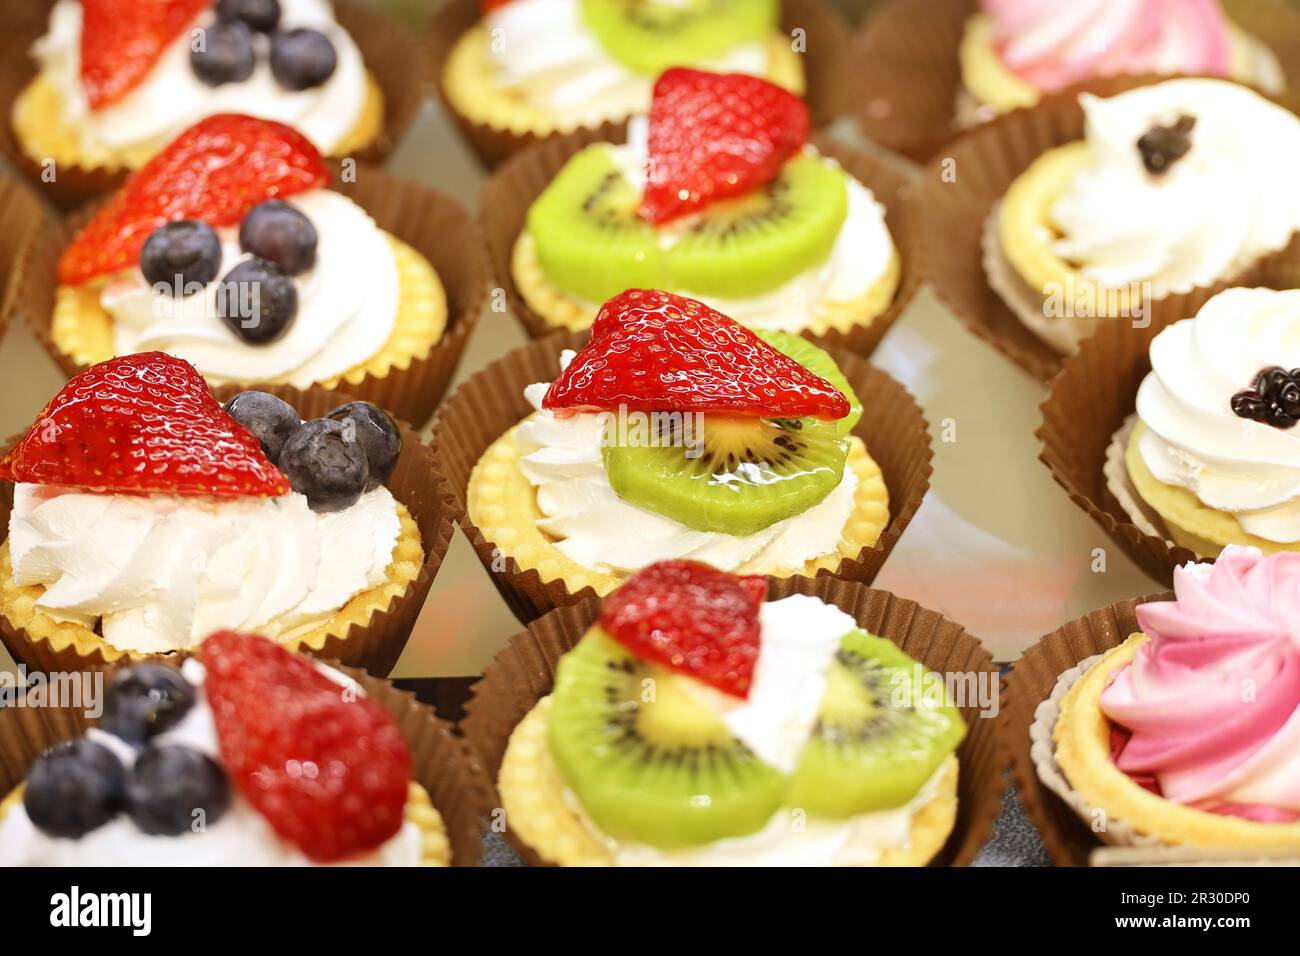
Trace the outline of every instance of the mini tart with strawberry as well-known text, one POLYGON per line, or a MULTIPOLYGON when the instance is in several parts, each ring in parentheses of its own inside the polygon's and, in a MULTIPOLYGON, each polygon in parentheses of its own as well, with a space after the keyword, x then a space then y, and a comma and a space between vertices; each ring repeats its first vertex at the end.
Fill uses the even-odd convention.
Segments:
POLYGON ((603 306, 583 351, 563 355, 558 379, 529 386, 524 394, 537 411, 492 443, 474 466, 467 487, 467 515, 485 537, 522 570, 536 569, 545 581, 560 580, 572 594, 590 586, 601 596, 614 590, 631 572, 663 559, 692 558, 738 573, 786 576, 832 571, 872 546, 889 523, 889 495, 882 472, 853 428, 864 410, 832 356, 800 337, 782 332, 756 333, 699 302, 659 291, 629 290, 603 306))
POLYGON ((113 359, 74 377, 46 407, 27 434, 0 461, 0 480, 15 483, 7 536, 0 548, 0 616, 11 651, 18 660, 33 655, 28 645, 48 645, 48 652, 112 661, 193 650, 206 634, 224 627, 254 629, 295 649, 318 650, 388 608, 417 579, 425 559, 420 529, 405 505, 384 485, 401 454, 402 434, 388 415, 369 403, 353 402, 305 423, 286 401, 258 390, 239 393, 222 407, 190 364, 156 351, 113 359))
POLYGON ((303 135, 284 125, 235 113, 206 118, 187 130, 139 170, 89 219, 62 254, 49 337, 55 350, 83 366, 115 356, 159 349, 188 360, 212 383, 283 382, 297 387, 355 385, 368 377, 381 379, 427 357, 443 337, 448 318, 447 294, 432 266, 418 251, 380 228, 361 205, 330 187, 326 161, 303 135))
POLYGON ((627 144, 594 143, 573 155, 530 208, 512 252, 511 275, 526 304, 552 325, 573 329, 589 327, 601 302, 628 288, 664 288, 700 299, 753 328, 818 335, 867 325, 891 306, 899 284, 902 260, 886 223, 884 209, 868 188, 808 142, 809 114, 804 101, 775 85, 752 77, 673 68, 659 76, 648 115, 631 120, 627 144))
POLYGON ((201 652, 177 669, 152 662, 119 669, 105 690, 102 718, 83 735, 54 746, 36 760, 23 783, 0 802, 0 866, 322 866, 326 865, 447 866, 451 850, 444 822, 423 786, 412 779, 412 757, 395 717, 344 673, 292 653, 263 637, 221 631, 204 642, 201 652), (327 779, 293 769, 308 766, 329 767, 327 779))
POLYGON ((851 616, 813 596, 799 595, 764 603, 765 579, 734 576, 695 561, 658 562, 639 572, 606 599, 596 623, 559 662, 552 689, 513 729, 497 778, 510 831, 547 861, 563 865, 924 865, 941 849, 953 827, 957 810, 958 747, 967 728, 946 695, 922 692, 935 677, 891 641, 862 631, 851 616))
POLYGON ((440 85, 449 104, 463 119, 499 130, 541 136, 622 119, 647 110, 655 77, 671 66, 689 66, 739 72, 768 79, 797 94, 804 92, 804 70, 790 39, 780 28, 780 2, 771 0, 484 0, 484 18, 458 37, 443 66, 440 85))
POLYGON ((207 116, 230 112, 250 113, 294 125, 323 153, 340 157, 373 143, 383 131, 385 108, 383 93, 352 38, 336 23, 329 0, 59 0, 51 8, 48 31, 31 49, 40 69, 13 103, 11 121, 20 147, 36 164, 53 160, 56 167, 113 170, 139 168, 183 130, 207 116))

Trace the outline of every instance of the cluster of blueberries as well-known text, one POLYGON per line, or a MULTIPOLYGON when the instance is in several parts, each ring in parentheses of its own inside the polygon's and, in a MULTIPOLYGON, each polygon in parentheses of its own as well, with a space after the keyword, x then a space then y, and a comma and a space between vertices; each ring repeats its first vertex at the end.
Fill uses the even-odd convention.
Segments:
POLYGON ((254 33, 269 34, 269 61, 273 76, 280 86, 291 91, 301 91, 321 85, 332 75, 337 65, 337 54, 331 40, 322 32, 306 28, 277 30, 281 12, 278 0, 218 0, 216 7, 217 20, 203 32, 202 42, 191 50, 191 69, 202 82, 214 87, 227 83, 244 81, 252 74, 256 61, 254 33))
MULTIPOLYGON (((251 345, 266 345, 285 335, 298 310, 298 294, 293 278, 314 266, 318 239, 314 225, 302 212, 283 200, 271 199, 252 207, 241 222, 239 233, 240 249, 253 257, 234 266, 221 280, 216 297, 217 314, 236 336, 251 345)), ((166 223, 150 234, 141 251, 140 268, 149 285, 180 298, 199 292, 218 275, 222 260, 221 241, 213 228, 202 220, 188 219, 166 223)))
POLYGON ((287 476, 294 491, 303 494, 314 512, 333 512, 352 506, 363 493, 379 486, 390 476, 401 453, 402 437, 395 423, 383 410, 368 402, 350 402, 331 411, 324 417, 303 422, 295 407, 268 392, 251 390, 240 393, 227 402, 224 410, 258 437, 265 455, 287 476))
POLYGON ((184 744, 157 741, 158 736, 175 727, 196 703, 196 689, 178 672, 163 665, 144 663, 118 673, 107 689, 98 730, 118 739, 135 754, 129 770, 113 748, 89 736, 65 742, 44 753, 31 767, 23 794, 24 808, 35 827, 53 837, 78 838, 125 813, 144 834, 175 836, 213 824, 227 811, 232 797, 225 769, 208 755, 184 744))
POLYGON ((1290 429, 1300 422, 1300 369, 1287 370, 1275 365, 1261 370, 1255 377, 1252 387, 1235 393, 1230 401, 1232 409, 1236 416, 1285 430, 1290 429))

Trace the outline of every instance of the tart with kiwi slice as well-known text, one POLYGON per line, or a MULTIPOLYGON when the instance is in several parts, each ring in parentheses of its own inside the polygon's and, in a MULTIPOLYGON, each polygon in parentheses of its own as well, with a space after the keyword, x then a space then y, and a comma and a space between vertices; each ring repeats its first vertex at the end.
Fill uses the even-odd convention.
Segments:
POLYGON ((601 302, 629 287, 665 288, 705 301, 751 327, 821 335, 864 327, 889 309, 899 288, 902 261, 877 197, 836 160, 808 143, 809 115, 804 101, 771 83, 747 76, 673 67, 658 77, 649 114, 632 118, 626 144, 595 142, 572 155, 530 207, 511 251, 510 272, 524 304, 550 325, 574 329, 589 327, 601 302))
POLYGON ((605 600, 596 622, 558 664, 553 687, 512 730, 497 783, 512 834, 550 862, 566 865, 924 865, 941 849, 956 820, 957 748, 967 729, 947 697, 921 691, 931 674, 889 640, 865 633, 844 611, 806 594, 765 602, 765 579, 731 575, 698 562, 657 563, 633 576, 605 600))
MULTIPOLYGON (((756 333, 702 303, 664 292, 631 289, 605 304, 583 350, 562 355, 558 379, 523 390, 536 411, 489 444, 469 474, 466 490, 467 518, 506 560, 577 593, 588 587, 607 595, 633 572, 658 560, 691 557, 737 573, 789 576, 836 570, 874 545, 890 521, 889 494, 882 473, 861 438, 851 432, 864 410, 832 356, 791 333, 756 333)), ((467 424, 458 405, 435 424, 435 448, 448 443, 467 424)))

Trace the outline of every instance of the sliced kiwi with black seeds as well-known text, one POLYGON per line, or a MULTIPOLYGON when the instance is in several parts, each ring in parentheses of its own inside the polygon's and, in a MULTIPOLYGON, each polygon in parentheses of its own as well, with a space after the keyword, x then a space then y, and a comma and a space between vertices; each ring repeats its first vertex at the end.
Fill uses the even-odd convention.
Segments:
POLYGON ((737 46, 766 41, 778 27, 779 6, 776 0, 581 0, 582 20, 609 54, 634 71, 653 76, 670 67, 694 64, 720 59, 737 46))
POLYGON ((562 659, 556 672, 549 735, 550 751, 566 782, 596 825, 609 836, 670 850, 758 832, 781 805, 786 778, 734 738, 722 720, 683 688, 682 679, 664 668, 642 661, 595 627, 562 659))
POLYGON ((805 512, 825 498, 841 482, 849 448, 834 422, 811 419, 779 419, 705 414, 701 424, 686 434, 685 423, 695 423, 690 416, 671 415, 655 416, 660 427, 652 427, 634 441, 604 440, 602 451, 606 473, 615 492, 625 500, 697 530, 742 536, 756 533, 781 520, 805 512))
POLYGON ((862 415, 863 406, 838 365, 830 354, 797 334, 771 330, 754 330, 755 334, 771 346, 791 358, 816 375, 824 379, 844 395, 850 406, 849 415, 834 422, 841 437, 850 433, 862 415))
POLYGON ((939 676, 930 673, 889 640, 855 630, 844 637, 829 674, 814 728, 790 782, 787 803, 814 815, 837 818, 900 807, 912 800, 965 736, 965 723, 949 699, 939 676))

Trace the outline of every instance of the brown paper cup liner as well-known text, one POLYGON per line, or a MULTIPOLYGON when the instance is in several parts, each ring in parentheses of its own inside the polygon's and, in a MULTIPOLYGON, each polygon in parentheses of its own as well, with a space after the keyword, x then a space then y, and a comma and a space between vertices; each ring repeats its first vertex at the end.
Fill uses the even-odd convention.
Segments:
MULTIPOLYGON (((854 40, 856 77, 855 114, 867 137, 918 162, 927 162, 961 130, 953 115, 962 87, 958 50, 967 19, 977 11, 976 0, 927 0, 923 16, 911 0, 883 0, 869 13, 854 40)), ((1294 110, 1300 103, 1300 12, 1282 0, 1225 0, 1224 6, 1232 22, 1270 47, 1284 68, 1287 87, 1284 102, 1294 110)))
POLYGON ((45 232, 45 212, 30 189, 18 181, 0 173, 0 338, 2 338, 10 320, 21 307, 20 291, 23 284, 23 278, 34 248, 45 232))
MULTIPOLYGON (((412 360, 406 369, 394 367, 381 377, 369 374, 358 383, 341 382, 337 390, 376 404, 419 428, 427 422, 447 388, 478 318, 487 292, 489 271, 478 228, 462 205, 448 195, 369 166, 357 166, 354 182, 336 182, 333 188, 354 200, 373 217, 380 227, 413 247, 431 263, 446 293, 449 319, 441 339, 424 358, 412 360)), ((52 235, 33 253, 19 301, 33 333, 68 377, 86 369, 58 348, 51 336, 59 257, 98 208, 97 204, 76 211, 54 229, 52 235)))
MULTIPOLYGON (((805 30, 807 52, 803 60, 807 99, 814 127, 824 126, 851 108, 853 91, 847 80, 853 69, 849 32, 841 16, 821 0, 782 0, 781 29, 787 33, 797 29, 805 30)), ((510 156, 534 143, 560 135, 539 136, 529 133, 521 134, 473 121, 459 113, 442 88, 442 76, 447 58, 461 35, 480 20, 481 11, 478 0, 451 0, 432 18, 424 36, 422 58, 426 67, 426 81, 436 89, 444 109, 453 119, 466 142, 486 168, 494 168, 510 156)), ((592 141, 610 138, 623 127, 624 122, 607 122, 596 127, 581 127, 577 131, 592 134, 592 141)))
MULTIPOLYGON (((528 210, 573 154, 594 142, 626 143, 626 130, 624 125, 609 136, 601 130, 584 129, 562 136, 550 137, 512 157, 495 171, 481 192, 480 219, 497 284, 504 289, 511 308, 531 338, 541 338, 558 330, 529 306, 516 285, 511 267, 513 248, 525 226, 528 210)), ((838 161, 848 173, 868 187, 886 210, 886 221, 902 261, 899 285, 890 307, 865 325, 857 325, 845 333, 833 329, 821 336, 805 336, 825 348, 841 348, 859 355, 869 356, 912 300, 923 279, 916 263, 914 217, 906 200, 911 190, 909 178, 880 158, 840 145, 824 135, 815 135, 812 142, 824 154, 838 161)))
MULTIPOLYGON (((360 670, 329 661, 360 684, 365 694, 391 713, 406 740, 411 755, 413 780, 424 787, 442 818, 451 843, 453 866, 477 866, 482 853, 485 819, 496 802, 494 789, 477 757, 457 737, 451 724, 437 717, 433 709, 418 703, 413 695, 360 670)), ((98 721, 86 718, 81 708, 12 706, 0 709, 0 799, 22 783, 35 760, 45 751, 59 742, 80 737, 98 721)), ((180 658, 168 662, 179 667, 180 658)))
MULTIPOLYGON (((92 199, 115 191, 125 179, 129 170, 59 166, 54 182, 42 181, 42 167, 25 153, 9 120, 15 99, 36 74, 36 65, 29 52, 32 43, 45 33, 48 23, 49 0, 39 0, 37 4, 17 3, 8 6, 25 8, 22 13, 0 17, 7 38, 0 47, 0 152, 39 189, 42 196, 64 211, 71 210, 92 199)), ((423 97, 418 44, 400 27, 372 5, 361 0, 331 0, 336 19, 358 45, 366 65, 384 92, 384 128, 373 143, 349 155, 362 162, 380 162, 394 149, 415 117, 423 97)))
MULTIPOLYGON (((526 385, 555 380, 560 353, 566 348, 581 349, 586 336, 562 331, 509 353, 461 384, 440 409, 434 421, 432 443, 449 507, 496 587, 517 617, 526 623, 554 609, 596 597, 591 587, 572 594, 562 580, 544 581, 536 569, 521 570, 513 560, 498 561, 499 550, 470 519, 466 509, 469 477, 480 457, 493 442, 533 411, 521 393, 526 385)), ((872 458, 880 465, 889 493, 891 520, 873 547, 862 551, 856 558, 843 560, 834 572, 821 570, 816 578, 831 577, 871 583, 917 510, 929 486, 932 453, 927 423, 919 406, 903 386, 867 361, 840 350, 831 354, 864 405, 874 413, 865 414, 852 432, 864 441, 872 458)), ((809 578, 796 576, 770 579, 773 596, 784 596, 809 578)))
MULTIPOLYGON (((420 530, 425 559, 416 579, 384 610, 373 613, 365 626, 353 625, 343 637, 330 636, 313 655, 363 669, 382 678, 391 672, 403 650, 450 543, 454 525, 440 494, 432 452, 405 422, 399 422, 404 444, 394 472, 384 484, 406 506, 420 530)), ((110 670, 113 666, 98 648, 88 657, 71 647, 56 649, 48 640, 36 638, 0 614, 0 640, 15 660, 34 670, 68 672, 110 670)), ((301 391, 285 385, 254 385, 291 403, 305 419, 319 417, 352 397, 317 388, 301 391)), ((0 545, 7 539, 14 486, 0 482, 0 545)), ((221 402, 243 390, 245 386, 224 386, 213 391, 221 402)), ((174 660, 183 655, 144 655, 151 659, 174 660)), ((6 442, 5 451, 17 440, 6 442)))
MULTIPOLYGON (((1062 355, 1028 329, 990 286, 982 261, 981 235, 993 205, 1002 198, 1010 184, 1044 151, 1082 138, 1084 119, 1077 95, 1084 90, 1106 96, 1169 77, 1112 77, 1045 97, 1036 107, 1012 111, 958 137, 922 171, 915 193, 920 268, 937 293, 970 330, 1035 377, 1046 382, 1060 369, 1062 355)), ((1199 286, 1149 301, 1153 317, 1157 311, 1183 317, 1192 316, 1209 297, 1231 286, 1278 285, 1300 260, 1300 237, 1298 233, 1287 248, 1262 258, 1242 272, 1209 286, 1199 286)), ((1104 323, 1128 325, 1125 319, 1104 323)))
MULTIPOLYGON (((574 606, 558 609, 533 622, 493 659, 473 688, 461 728, 471 748, 478 754, 491 781, 495 783, 510 736, 517 724, 542 697, 550 693, 560 657, 578 642, 599 613, 599 600, 589 599, 574 606)), ((815 596, 853 616, 864 630, 888 638, 931 670, 941 673, 983 672, 996 688, 999 675, 987 650, 961 626, 909 600, 856 583, 821 577, 793 579, 785 589, 772 589, 770 600, 796 593, 815 596)), ((957 752, 960 764, 957 820, 948 841, 930 865, 967 866, 991 834, 1005 788, 1003 756, 999 753, 997 720, 979 717, 979 706, 962 708, 969 732, 957 752)), ((546 865, 537 854, 514 836, 507 823, 505 836, 530 865, 546 865)), ((499 795, 492 806, 501 806, 499 795)))

